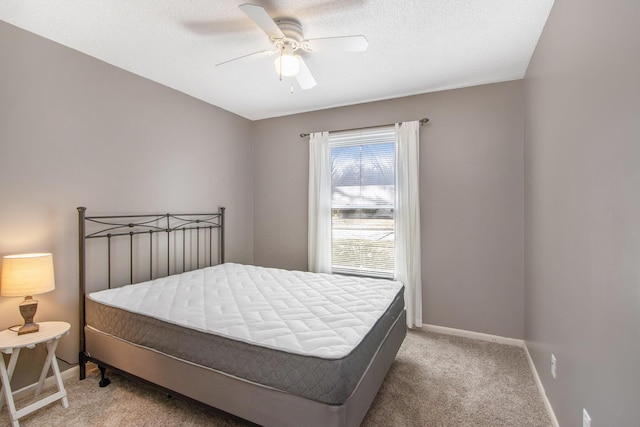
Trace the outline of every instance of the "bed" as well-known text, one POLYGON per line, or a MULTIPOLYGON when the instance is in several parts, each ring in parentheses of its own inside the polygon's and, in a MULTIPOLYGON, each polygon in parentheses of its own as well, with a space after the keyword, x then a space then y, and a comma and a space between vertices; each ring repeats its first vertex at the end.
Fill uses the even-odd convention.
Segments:
POLYGON ((96 362, 102 374, 100 386, 107 386, 106 368, 121 371, 193 400, 257 424, 267 426, 358 426, 365 416, 406 334, 406 325, 402 283, 388 280, 293 271, 225 262, 224 245, 225 210, 207 214, 182 214, 87 216, 85 208, 79 208, 80 312, 80 379, 86 378, 86 362, 96 362), (93 262, 94 257, 107 260, 93 262))

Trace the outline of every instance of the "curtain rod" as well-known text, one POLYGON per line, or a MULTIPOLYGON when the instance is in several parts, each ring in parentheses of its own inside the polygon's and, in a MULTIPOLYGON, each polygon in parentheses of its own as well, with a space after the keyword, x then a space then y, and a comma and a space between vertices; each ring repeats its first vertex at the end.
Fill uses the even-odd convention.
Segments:
MULTIPOLYGON (((357 128, 348 129, 336 130, 330 132, 338 132, 351 131, 363 129, 368 129, 381 127, 390 126, 396 123, 390 123, 392 124, 380 125, 372 126, 357 128)), ((419 120, 420 125, 424 125, 425 123, 429 122, 429 118, 424 118, 419 120)), ((301 133, 300 136, 302 138, 307 137, 311 134, 309 133, 301 133)))

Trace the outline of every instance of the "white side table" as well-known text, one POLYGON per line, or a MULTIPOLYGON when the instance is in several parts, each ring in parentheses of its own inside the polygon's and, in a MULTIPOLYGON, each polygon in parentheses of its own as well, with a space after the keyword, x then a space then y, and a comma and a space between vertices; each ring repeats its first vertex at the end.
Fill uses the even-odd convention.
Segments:
POLYGON ((4 358, 0 357, 0 375, 2 382, 2 393, 0 397, 0 410, 6 400, 11 422, 13 427, 19 427, 18 419, 61 398, 64 409, 69 406, 66 391, 61 376, 55 353, 60 338, 69 333, 70 325, 65 322, 40 322, 38 332, 21 335, 7 329, 0 333, 0 352, 11 355, 8 367, 5 366, 4 358), (46 344, 47 354, 38 382, 20 390, 20 392, 28 391, 35 388, 34 398, 38 396, 42 390, 46 376, 50 367, 53 369, 55 380, 57 384, 58 391, 52 395, 46 397, 17 410, 14 403, 14 395, 18 392, 13 392, 10 384, 20 352, 22 348, 32 348, 41 343, 46 344))

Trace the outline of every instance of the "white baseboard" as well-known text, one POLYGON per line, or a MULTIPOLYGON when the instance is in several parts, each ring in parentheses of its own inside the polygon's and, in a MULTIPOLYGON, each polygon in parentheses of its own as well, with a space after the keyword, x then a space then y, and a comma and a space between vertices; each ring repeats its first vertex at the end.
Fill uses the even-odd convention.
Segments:
MULTIPOLYGON (((73 377, 79 377, 79 366, 76 366, 61 372, 61 377, 63 381, 73 377)), ((33 392, 33 385, 30 385, 15 391, 14 399, 18 399, 25 396, 29 393, 33 392)), ((55 379, 53 375, 46 378, 43 386, 43 390, 44 389, 55 385, 55 379)))
POLYGON ((421 327, 427 331, 468 338, 475 339, 520 347, 524 348, 525 345, 523 340, 476 332, 446 327, 425 324, 421 327))
MULTIPOLYGON (((65 381, 70 378, 75 377, 79 379, 79 366, 77 365, 60 373, 63 380, 64 381, 65 381)), ((54 379, 50 380, 53 381, 53 380, 54 379)))
POLYGON ((526 357, 540 395, 554 427, 559 427, 559 424, 536 369, 528 349, 524 340, 510 338, 487 334, 464 330, 433 325, 423 325, 422 329, 432 332, 492 342, 520 347, 524 349, 526 357))
POLYGON ((546 409, 551 419, 552 423, 554 427, 559 427, 559 424, 549 400, 547 396, 543 385, 537 372, 537 370, 529 352, 528 348, 525 342, 524 348, 527 359, 539 392, 543 400, 546 409))

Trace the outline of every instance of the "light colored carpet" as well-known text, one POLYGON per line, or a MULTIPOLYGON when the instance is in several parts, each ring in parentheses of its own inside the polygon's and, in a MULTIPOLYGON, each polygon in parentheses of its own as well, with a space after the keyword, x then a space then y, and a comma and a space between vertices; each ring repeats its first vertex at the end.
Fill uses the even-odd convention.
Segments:
MULTIPOLYGON (((492 427, 496 426, 545 427, 552 425, 536 386, 523 350, 516 347, 421 331, 410 331, 362 425, 367 427, 382 426, 457 426, 492 427)), ((21 419, 20 423, 22 427, 82 426, 243 426, 241 422, 181 400, 169 398, 163 393, 151 387, 108 372, 112 384, 105 388, 98 388, 97 381, 99 374, 96 368, 89 371, 87 380, 68 379, 65 383, 68 392, 70 407, 65 410, 58 401, 21 419)), ((0 426, 9 425, 7 409, 0 410, 0 426)))

